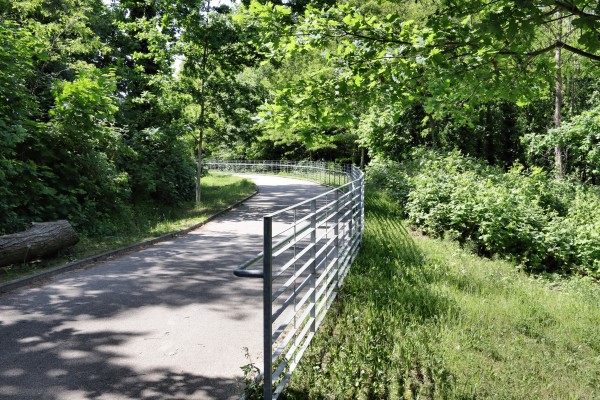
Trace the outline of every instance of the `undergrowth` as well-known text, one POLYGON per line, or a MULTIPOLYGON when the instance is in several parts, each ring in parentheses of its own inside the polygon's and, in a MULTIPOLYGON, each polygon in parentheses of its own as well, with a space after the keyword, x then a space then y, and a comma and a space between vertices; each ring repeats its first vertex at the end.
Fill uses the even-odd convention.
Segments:
POLYGON ((587 278, 576 277, 534 278, 518 270, 509 262, 478 257, 461 249, 456 242, 428 238, 406 230, 402 222, 400 208, 385 194, 368 187, 366 201, 366 225, 362 250, 329 314, 293 375, 283 397, 287 399, 472 399, 481 398, 524 399, 596 399, 600 397, 600 288, 587 278))
POLYGON ((448 237, 470 248, 481 255, 490 256, 498 255, 518 264, 527 271, 587 275, 600 280, 600 187, 582 183, 573 178, 558 180, 550 173, 538 168, 527 170, 517 164, 507 172, 456 152, 444 154, 419 149, 414 152, 412 160, 403 162, 379 161, 371 163, 367 176, 373 184, 388 188, 403 207, 404 214, 410 226, 432 237, 448 237))

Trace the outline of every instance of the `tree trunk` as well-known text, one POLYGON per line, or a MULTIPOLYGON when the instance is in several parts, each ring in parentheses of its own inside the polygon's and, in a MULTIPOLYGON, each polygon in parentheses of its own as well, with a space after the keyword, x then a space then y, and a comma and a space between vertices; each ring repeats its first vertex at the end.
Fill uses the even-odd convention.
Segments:
POLYGON ((196 204, 200 206, 201 200, 201 185, 202 163, 202 159, 203 155, 202 151, 203 139, 203 133, 202 128, 199 134, 197 153, 197 159, 196 182, 196 204))
MULTIPOLYGON (((201 64, 202 77, 201 81, 200 118, 197 155, 196 188, 196 204, 200 206, 201 200, 201 185, 202 163, 202 159, 203 155, 202 152, 203 140, 205 125, 206 92, 205 94, 206 86, 206 69, 208 57, 208 38, 206 37, 204 42, 204 46, 201 64)), ((210 1, 207 6, 210 7, 210 1)))
POLYGON ((198 137, 197 160, 196 183, 196 204, 200 206, 201 200, 201 185, 202 163, 203 151, 202 153, 204 130, 205 107, 204 90, 204 78, 201 83, 201 95, 202 97, 200 106, 201 106, 199 133, 198 137))
MULTIPOLYGON (((556 66, 555 87, 555 100, 554 123, 554 127, 557 128, 561 126, 561 112, 563 97, 562 77, 561 68, 561 47, 557 46, 555 50, 555 62, 556 66)), ((564 150, 560 144, 556 144, 555 149, 555 170, 557 179, 563 179, 563 152, 564 150)), ((562 20, 559 18, 557 32, 557 40, 562 42, 562 20)), ((561 16, 559 11, 559 17, 561 16)))
POLYGON ((360 167, 363 171, 364 170, 365 164, 365 148, 361 146, 360 149, 360 167))
POLYGON ((60 250, 71 246, 77 243, 79 239, 76 233, 67 220, 63 220, 41 223, 32 223, 28 230, 8 235, 0 236, 0 267, 29 261, 55 254, 60 250))

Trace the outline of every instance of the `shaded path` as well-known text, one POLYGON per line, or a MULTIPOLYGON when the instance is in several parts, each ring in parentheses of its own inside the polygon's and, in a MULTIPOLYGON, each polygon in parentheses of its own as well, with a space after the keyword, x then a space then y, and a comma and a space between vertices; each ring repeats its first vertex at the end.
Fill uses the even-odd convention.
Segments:
POLYGON ((262 280, 235 278, 231 273, 239 264, 262 250, 262 215, 321 193, 327 189, 309 182, 272 176, 251 175, 261 192, 243 205, 185 236, 81 270, 57 276, 45 283, 0 296, 0 398, 8 400, 123 399, 238 399, 243 389, 241 366, 248 364, 243 347, 247 347, 255 363, 262 362, 262 280))

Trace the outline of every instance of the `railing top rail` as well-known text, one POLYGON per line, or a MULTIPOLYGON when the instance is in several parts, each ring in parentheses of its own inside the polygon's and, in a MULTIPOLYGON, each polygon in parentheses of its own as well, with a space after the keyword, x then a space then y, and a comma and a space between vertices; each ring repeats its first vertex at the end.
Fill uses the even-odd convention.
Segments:
MULTIPOLYGON (((237 165, 262 166, 274 165, 277 166, 287 166, 292 165, 298 167, 302 167, 313 168, 346 175, 351 181, 330 190, 324 193, 302 201, 280 210, 265 215, 264 218, 272 218, 290 211, 316 200, 329 196, 337 191, 350 187, 364 177, 364 173, 360 169, 353 165, 344 165, 331 162, 319 161, 269 160, 205 160, 205 164, 237 165), (331 166, 335 169, 327 168, 322 168, 323 165, 327 166, 331 166)), ((264 271, 257 269, 248 269, 263 260, 264 254, 261 252, 252 258, 239 265, 234 272, 234 276, 252 278, 264 278, 264 271)))
POLYGON ((315 200, 317 200, 332 194, 339 190, 350 186, 358 180, 358 179, 352 181, 321 194, 295 204, 280 210, 274 212, 266 215, 269 217, 276 217, 276 216, 292 210, 299 207, 309 203, 315 200))
POLYGON ((360 179, 363 178, 364 174, 360 169, 351 164, 349 170, 345 170, 345 165, 332 163, 323 161, 300 161, 284 160, 280 161, 262 160, 207 160, 206 163, 221 164, 231 164, 254 165, 254 163, 266 164, 269 163, 276 165, 284 165, 287 163, 299 166, 310 167, 310 163, 333 165, 341 167, 341 171, 334 171, 337 172, 341 172, 353 179, 353 180, 322 194, 318 195, 285 208, 266 215, 268 217, 274 217, 298 207, 304 205, 333 193, 337 190, 348 187, 360 179), (302 163, 306 163, 306 165, 302 165, 302 163))

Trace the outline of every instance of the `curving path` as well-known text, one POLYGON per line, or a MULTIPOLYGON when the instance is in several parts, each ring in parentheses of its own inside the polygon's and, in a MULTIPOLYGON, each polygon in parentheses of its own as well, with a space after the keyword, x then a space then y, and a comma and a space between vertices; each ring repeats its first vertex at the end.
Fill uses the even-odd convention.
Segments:
POLYGON ((187 235, 80 270, 59 275, 42 284, 0 296, 0 400, 131 399, 239 399, 243 388, 241 367, 247 363, 245 347, 257 365, 262 365, 262 280, 235 278, 231 273, 239 264, 262 250, 262 215, 322 193, 327 188, 305 181, 271 176, 247 175, 257 183, 260 193, 242 205, 187 235))

